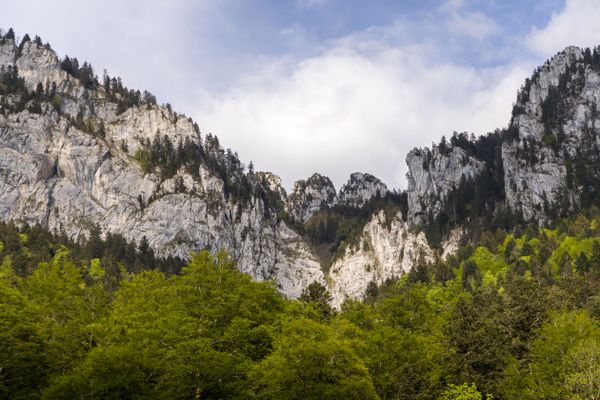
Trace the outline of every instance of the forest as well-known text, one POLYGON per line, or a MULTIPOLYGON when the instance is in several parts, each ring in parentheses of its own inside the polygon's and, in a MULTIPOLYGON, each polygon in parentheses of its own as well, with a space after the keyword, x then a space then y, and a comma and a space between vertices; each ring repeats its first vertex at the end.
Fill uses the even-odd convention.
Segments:
POLYGON ((97 239, 91 244, 74 244, 37 228, 0 225, 0 398, 21 399, 249 398, 271 399, 594 399, 600 390, 600 212, 592 210, 561 221, 551 228, 485 232, 478 247, 466 246, 448 260, 418 265, 412 272, 378 287, 372 284, 364 301, 346 301, 340 310, 331 309, 327 289, 316 283, 309 286, 298 300, 288 300, 277 292, 274 282, 255 282, 235 268, 235 263, 223 252, 213 255, 208 252, 197 253, 179 270, 166 268, 147 250, 147 244, 120 245, 118 239, 97 239))

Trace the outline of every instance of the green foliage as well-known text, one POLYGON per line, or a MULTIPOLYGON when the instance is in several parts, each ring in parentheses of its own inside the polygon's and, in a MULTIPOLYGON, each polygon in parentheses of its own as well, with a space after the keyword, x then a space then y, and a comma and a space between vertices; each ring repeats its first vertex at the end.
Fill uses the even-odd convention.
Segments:
POLYGON ((251 377, 258 399, 377 399, 378 397, 367 369, 360 357, 354 352, 352 342, 344 339, 335 330, 307 319, 298 319, 284 322, 282 329, 282 333, 276 341, 273 353, 262 361, 254 370, 251 377))
POLYGON ((221 254, 214 259, 208 252, 196 254, 180 275, 169 278, 157 271, 147 271, 136 275, 129 281, 123 283, 110 306, 109 314, 92 326, 96 345, 72 372, 55 379, 45 393, 46 398, 59 398, 68 392, 70 397, 121 398, 134 395, 145 398, 190 398, 196 396, 204 398, 244 397, 244 383, 252 361, 262 359, 272 348, 272 336, 264 324, 272 324, 283 309, 283 299, 269 283, 255 284, 244 274, 234 269, 231 261, 221 254), (125 373, 131 369, 136 373, 125 373))
POLYGON ((595 399, 600 398, 600 337, 593 337, 589 339, 582 340, 569 351, 566 358, 566 365, 565 384, 573 399, 595 399))
POLYGON ((148 173, 152 172, 153 167, 152 164, 152 160, 151 155, 149 151, 145 149, 138 149, 135 154, 134 158, 140 165, 144 173, 148 173))
POLYGON ((564 222, 557 230, 529 229, 526 234, 490 235, 483 246, 462 249, 447 261, 421 264, 422 271, 371 289, 368 302, 347 301, 338 313, 330 307, 328 289, 317 283, 310 284, 299 301, 282 298, 272 282, 255 282, 235 268, 235 263, 223 253, 213 255, 206 251, 195 255, 176 275, 144 267, 154 261, 147 240, 142 239, 136 251, 128 255, 126 242, 112 236, 102 240, 96 230, 85 245, 77 247, 35 228, 17 229, 13 224, 0 225, 0 398, 33 399, 87 398, 91 399, 120 398, 180 399, 199 398, 278 399, 282 398, 465 399, 597 399, 600 377, 600 221, 592 212, 564 222), (129 274, 115 260, 118 254, 138 268, 129 274))
POLYGON ((6 67, 3 64, 0 68, 0 94, 3 95, 14 93, 26 93, 25 84, 24 79, 19 77, 18 68, 10 65, 6 67))
POLYGON ((549 322, 541 327, 538 338, 534 342, 528 359, 528 363, 523 366, 514 366, 508 371, 506 389, 508 394, 519 393, 521 398, 527 399, 542 398, 550 399, 579 398, 596 398, 598 387, 595 379, 599 367, 598 363, 600 331, 597 323, 585 311, 557 312, 549 322))
MULTIPOLYGON (((156 97, 147 91, 141 92, 138 90, 129 89, 123 85, 120 77, 111 77, 105 72, 102 79, 102 88, 107 98, 117 105, 116 111, 118 115, 132 107, 137 106, 147 105, 151 106, 156 105, 156 97)), ((95 85, 98 85, 96 76, 96 81, 95 85)))
POLYGON ((44 387, 46 376, 46 364, 48 359, 44 353, 44 343, 42 338, 36 330, 35 324, 36 316, 26 297, 3 276, 0 281, 0 399, 25 399, 36 398, 40 390, 44 387))
MULTIPOLYGON (((13 270, 19 276, 24 277, 32 273, 39 263, 50 261, 55 254, 67 247, 70 251, 71 256, 76 262, 91 263, 93 259, 100 260, 100 266, 104 271, 102 279, 106 288, 115 288, 120 280, 124 278, 127 272, 138 271, 147 268, 157 268, 170 274, 180 271, 184 261, 177 258, 158 259, 143 236, 139 244, 127 242, 124 237, 118 234, 107 234, 102 239, 100 229, 93 227, 87 240, 83 243, 76 243, 63 236, 52 234, 39 226, 24 226, 19 228, 12 223, 0 222, 0 259, 4 258, 5 262, 10 261, 13 270)), ((86 275, 86 279, 91 277, 86 275)))
POLYGON ((97 78, 94 73, 92 66, 88 62, 84 62, 80 67, 77 58, 70 58, 66 55, 59 66, 70 75, 75 78, 87 89, 94 89, 98 86, 98 82, 97 78))
MULTIPOLYGON (((439 399, 440 400, 482 400, 483 398, 482 394, 478 392, 475 384, 469 385, 468 384, 456 385, 450 384, 439 399)), ((493 396, 487 394, 486 399, 493 399, 493 396)))
POLYGON ((49 357, 49 367, 51 373, 64 373, 91 347, 93 340, 93 334, 88 329, 88 324, 92 323, 94 319, 101 315, 108 300, 105 292, 100 288, 85 285, 82 271, 71 260, 67 251, 63 250, 56 254, 50 262, 40 264, 32 275, 22 281, 22 291, 28 299, 38 319, 36 326, 38 332, 47 344, 46 353, 49 357))
POLYGON ((444 350, 442 345, 434 337, 413 332, 409 329, 404 329, 386 325, 375 327, 365 335, 366 341, 365 355, 367 359, 367 364, 377 392, 381 398, 392 399, 431 399, 439 392, 441 379, 445 366, 445 361, 442 356, 444 350))
POLYGON ((21 112, 27 107, 31 113, 40 113, 41 109, 39 103, 39 99, 33 93, 29 93, 25 85, 24 79, 19 76, 18 67, 9 65, 9 66, 2 65, 0 68, 0 113, 6 115, 9 113, 21 112), (7 100, 6 95, 14 95, 10 104, 7 100), (29 101, 34 99, 34 102, 28 106, 29 101))
POLYGON ((312 305, 320 316, 326 319, 330 317, 334 314, 334 310, 331 306, 332 297, 327 288, 318 282, 316 281, 311 283, 308 287, 304 289, 299 299, 312 305))

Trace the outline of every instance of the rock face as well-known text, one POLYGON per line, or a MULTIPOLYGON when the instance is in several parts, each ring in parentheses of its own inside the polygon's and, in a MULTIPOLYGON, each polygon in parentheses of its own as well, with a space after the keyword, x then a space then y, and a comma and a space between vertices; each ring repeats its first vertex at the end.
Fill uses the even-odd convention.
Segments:
POLYGON ((600 67, 593 62, 590 53, 575 47, 569 47, 554 57, 535 72, 531 80, 527 80, 525 86, 519 95, 511 125, 512 137, 503 144, 502 151, 505 179, 506 200, 509 207, 528 221, 536 220, 543 222, 548 219, 548 214, 568 211, 581 205, 591 188, 587 182, 578 181, 576 176, 583 176, 589 181, 596 179, 600 173, 594 166, 598 166, 598 158, 600 118, 597 111, 600 104, 600 67), (582 168, 581 163, 588 165, 582 168))
POLYGON ((348 182, 337 193, 330 179, 317 173, 314 174, 308 179, 295 182, 291 193, 287 198, 287 210, 297 221, 305 222, 318 211, 325 208, 330 208, 336 205, 355 208, 362 208, 372 197, 379 196, 385 196, 388 192, 387 186, 377 178, 369 173, 352 173, 348 182))
MULTIPOLYGON (((600 53, 569 46, 535 71, 533 77, 527 80, 517 99, 513 112, 513 118, 501 144, 501 160, 504 183, 504 206, 527 221, 536 221, 542 224, 554 217, 588 205, 598 189, 596 183, 600 178, 600 113, 600 53)), ((443 210, 449 193, 458 187, 462 180, 472 180, 480 174, 486 166, 484 162, 470 155, 462 148, 450 145, 435 146, 431 149, 415 149, 408 154, 408 220, 413 227, 429 223, 443 210)))
POLYGON ((372 197, 379 196, 384 197, 388 192, 388 187, 381 181, 372 175, 365 173, 353 173, 350 177, 349 181, 341 188, 337 198, 337 204, 349 207, 359 208, 365 205, 372 197))
POLYGON ((285 190, 282 185, 280 177, 270 172, 261 172, 256 173, 258 180, 264 185, 269 188, 270 191, 276 194, 279 199, 284 205, 287 199, 287 194, 285 190))
POLYGON ((450 146, 442 150, 439 146, 434 146, 431 150, 427 148, 423 149, 415 149, 409 152, 406 159, 410 171, 407 175, 408 185, 407 193, 408 197, 408 220, 411 226, 418 226, 428 222, 443 210, 448 193, 457 188, 463 179, 467 180, 475 178, 483 169, 484 163, 468 155, 462 148, 450 146))
MULTIPOLYGON (((15 64, 18 68, 20 76, 24 78, 28 89, 31 91, 35 90, 38 83, 41 83, 44 88, 48 85, 54 82, 61 86, 61 91, 65 91, 70 82, 67 73, 61 69, 57 58, 54 52, 42 46, 41 47, 30 41, 23 44, 20 57, 16 57, 17 49, 13 40, 8 40, 3 46, 5 50, 0 50, 0 52, 8 54, 12 53, 16 60, 15 64)), ((10 58, 8 56, 6 64, 12 64, 10 58)))
POLYGON ((194 122, 164 107, 149 103, 119 109, 118 99, 103 86, 85 87, 79 80, 63 71, 56 55, 50 48, 27 41, 19 51, 13 40, 4 40, 0 46, 0 64, 6 68, 16 66, 29 91, 36 90, 40 82, 44 88, 52 87, 57 96, 41 102, 41 110, 32 111, 29 103, 17 110, 20 96, 8 95, 1 99, 7 107, 0 114, 0 217, 5 220, 42 225, 75 239, 84 239, 95 225, 104 232, 119 233, 132 242, 145 236, 157 255, 187 257, 192 252, 207 248, 214 250, 225 249, 237 260, 238 268, 258 280, 274 279, 282 292, 291 297, 299 296, 303 288, 315 281, 331 286, 338 306, 346 298, 360 297, 370 281, 380 283, 409 270, 419 257, 431 258, 432 252, 423 234, 410 232, 400 217, 396 215, 390 225, 383 214, 376 214, 365 228, 360 243, 369 243, 370 248, 350 249, 336 262, 326 282, 319 262, 304 239, 277 217, 279 210, 285 210, 300 222, 306 221, 317 211, 337 205, 354 208, 361 208, 374 196, 387 194, 388 188, 371 174, 354 173, 338 194, 329 178, 316 174, 305 180, 297 181, 289 196, 282 187, 279 177, 269 172, 230 172, 232 155, 220 148, 216 137, 202 137, 194 122), (209 168, 209 161, 200 162, 194 172, 182 167, 169 176, 162 176, 159 169, 143 168, 142 155, 150 150, 158 138, 164 144, 196 143, 219 166, 209 168), (253 194, 241 200, 227 193, 232 191, 222 174, 214 171, 225 171, 227 181, 246 179, 253 194), (363 272, 368 266, 371 270, 367 280, 363 272))
POLYGON ((287 200, 287 210, 295 219, 301 222, 308 220, 314 213, 325 207, 331 207, 336 204, 336 191, 330 179, 315 172, 309 179, 296 181, 287 200))
POLYGON ((425 262, 433 260, 433 251, 429 246, 424 234, 412 232, 403 220, 401 214, 392 217, 388 224, 385 213, 382 211, 374 215, 364 228, 363 233, 357 244, 347 247, 343 256, 334 262, 329 271, 329 281, 333 283, 331 288, 334 306, 339 307, 347 298, 354 299, 361 299, 371 282, 380 285, 389 279, 396 278, 409 271, 420 260, 425 262))
MULTIPOLYGON (((434 260, 435 250, 431 248, 424 233, 411 229, 403 219, 401 213, 393 216, 386 216, 385 212, 381 211, 372 216, 371 220, 365 226, 359 241, 354 245, 347 247, 343 256, 335 261, 330 269, 328 282, 331 282, 331 289, 333 297, 333 305, 339 308, 346 299, 362 299, 370 284, 381 285, 390 279, 398 278, 405 273, 409 272, 419 263, 428 263, 434 260)), ((462 238, 462 232, 457 228, 441 246, 441 255, 442 259, 456 252, 462 238)))

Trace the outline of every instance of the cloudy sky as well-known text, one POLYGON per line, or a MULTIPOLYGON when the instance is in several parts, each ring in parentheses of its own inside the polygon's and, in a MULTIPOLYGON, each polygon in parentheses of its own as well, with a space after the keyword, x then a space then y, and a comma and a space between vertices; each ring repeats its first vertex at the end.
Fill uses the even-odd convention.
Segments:
POLYGON ((592 46, 600 44, 600 1, 594 0, 263 0, 52 0, 0 0, 0 28, 14 27, 18 36, 38 34, 62 56, 66 54, 91 62, 97 72, 121 76, 127 86, 153 92, 161 103, 171 102, 174 109, 195 118, 204 133, 215 132, 223 144, 238 152, 243 162, 253 161, 257 170, 271 170, 282 177, 285 187, 317 171, 331 177, 338 188, 353 171, 364 171, 376 175, 392 187, 405 188, 405 155, 411 148, 426 146, 455 131, 467 131, 479 134, 506 126, 517 90, 533 68, 567 45, 592 46))

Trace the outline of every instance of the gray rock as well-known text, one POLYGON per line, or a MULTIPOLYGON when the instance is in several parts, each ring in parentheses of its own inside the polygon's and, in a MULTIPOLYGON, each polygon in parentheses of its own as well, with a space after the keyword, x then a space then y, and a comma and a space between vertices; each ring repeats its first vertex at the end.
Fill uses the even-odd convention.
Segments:
POLYGON ((0 44, 0 66, 10 66, 14 65, 16 56, 16 47, 13 39, 5 39, 3 44, 0 44))
POLYGON ((270 172, 266 172, 260 171, 255 174, 257 179, 272 192, 278 195, 278 200, 285 204, 287 201, 287 194, 285 190, 282 185, 280 177, 270 172))
POLYGON ((372 197, 379 196, 385 196, 388 192, 387 186, 377 178, 367 173, 353 173, 347 183, 343 185, 337 197, 337 204, 345 206, 359 208, 365 205, 372 197))
POLYGON ((19 71, 19 75, 24 78, 27 88, 31 91, 35 90, 39 82, 45 88, 54 81, 64 92, 69 80, 68 74, 60 68, 60 63, 55 53, 51 50, 37 44, 31 41, 24 43, 20 56, 16 60, 16 65, 19 71))
POLYGON ((583 51, 576 47, 568 47, 554 57, 537 71, 517 103, 517 108, 521 111, 512 119, 511 128, 516 134, 514 138, 505 142, 502 149, 503 163, 505 174, 506 201, 511 210, 519 214, 527 221, 537 221, 541 224, 548 220, 548 214, 551 209, 569 211, 578 207, 580 203, 580 195, 584 188, 569 183, 573 176, 573 171, 569 171, 569 165, 574 157, 587 157, 586 163, 595 159, 593 147, 598 145, 599 141, 597 133, 600 126, 600 121, 597 110, 600 105, 600 74, 583 63, 583 51), (544 104, 551 90, 560 92, 561 99, 560 110, 544 117, 544 104))
POLYGON ((423 149, 415 149, 409 152, 406 159, 409 170, 407 175, 408 185, 408 221, 411 226, 418 226, 428 222, 430 218, 436 218, 444 208, 448 193, 458 187, 462 179, 468 180, 473 179, 483 170, 484 163, 468 155, 461 147, 448 146, 448 151, 443 151, 436 145, 431 150, 427 148, 423 149))
POLYGON ((336 204, 336 191, 330 179, 315 172, 309 179, 296 181, 292 190, 287 199, 287 211, 298 221, 303 222, 307 220, 318 211, 326 207, 331 207, 336 204))

